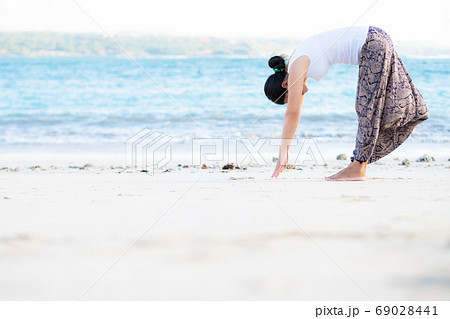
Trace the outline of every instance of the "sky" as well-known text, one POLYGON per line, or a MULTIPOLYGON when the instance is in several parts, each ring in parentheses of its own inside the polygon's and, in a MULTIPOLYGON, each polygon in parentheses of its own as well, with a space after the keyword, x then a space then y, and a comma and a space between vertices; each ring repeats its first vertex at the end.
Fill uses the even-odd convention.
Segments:
POLYGON ((101 26, 109 33, 125 32, 169 35, 206 36, 233 38, 274 38, 303 39, 313 34, 335 28, 353 25, 372 25, 380 27, 389 33, 395 43, 411 46, 429 46, 441 48, 450 48, 449 25, 450 1, 446 0, 313 0, 292 0, 276 1, 258 0, 254 1, 236 0, 217 1, 209 0, 121 0, 0 0, 0 31, 50 31, 73 32, 102 32, 99 28, 77 5, 75 1, 101 26))

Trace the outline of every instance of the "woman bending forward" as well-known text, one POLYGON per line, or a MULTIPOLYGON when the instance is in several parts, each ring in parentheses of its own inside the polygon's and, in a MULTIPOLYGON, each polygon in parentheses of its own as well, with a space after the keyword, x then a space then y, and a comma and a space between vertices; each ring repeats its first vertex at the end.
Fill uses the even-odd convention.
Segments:
POLYGON ((342 63, 359 66, 359 74, 356 101, 356 111, 359 121, 355 148, 349 166, 326 179, 333 181, 365 181, 367 164, 374 162, 389 154, 406 140, 418 124, 427 119, 429 111, 421 94, 414 85, 407 71, 396 51, 388 34, 380 28, 369 26, 356 26, 354 27, 337 29, 317 34, 305 40, 297 46, 289 60, 287 68, 283 57, 275 56, 269 60, 269 65, 275 72, 266 81, 264 90, 267 97, 276 104, 287 104, 282 131, 282 140, 278 161, 272 177, 276 177, 286 168, 288 161, 288 150, 299 123, 302 105, 307 91, 306 81, 310 77, 318 81, 326 75, 333 64, 342 63))

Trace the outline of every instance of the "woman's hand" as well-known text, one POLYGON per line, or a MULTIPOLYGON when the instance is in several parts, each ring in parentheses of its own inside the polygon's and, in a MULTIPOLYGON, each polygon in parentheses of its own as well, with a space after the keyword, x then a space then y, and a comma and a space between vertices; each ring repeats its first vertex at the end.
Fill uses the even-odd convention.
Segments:
POLYGON ((286 169, 288 161, 288 153, 286 152, 280 152, 276 167, 271 178, 278 177, 279 174, 285 169, 286 169))

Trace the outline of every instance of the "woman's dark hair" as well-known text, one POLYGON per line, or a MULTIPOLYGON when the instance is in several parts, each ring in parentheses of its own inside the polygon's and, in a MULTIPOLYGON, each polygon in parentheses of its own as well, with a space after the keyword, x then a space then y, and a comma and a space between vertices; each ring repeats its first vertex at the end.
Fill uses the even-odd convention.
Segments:
POLYGON ((288 91, 282 87, 282 84, 285 79, 287 73, 286 70, 286 66, 285 59, 280 56, 274 56, 269 59, 268 63, 269 67, 273 69, 275 73, 269 76, 265 84, 264 91, 267 97, 273 102, 281 105, 285 104, 284 101, 284 94, 288 91))

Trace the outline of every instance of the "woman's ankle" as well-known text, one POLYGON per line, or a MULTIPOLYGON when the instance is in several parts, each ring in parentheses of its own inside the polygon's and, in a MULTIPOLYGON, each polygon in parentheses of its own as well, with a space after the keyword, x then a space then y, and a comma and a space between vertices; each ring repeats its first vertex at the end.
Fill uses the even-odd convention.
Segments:
POLYGON ((367 162, 363 162, 361 163, 357 161, 353 161, 351 164, 351 166, 355 169, 356 169, 365 174, 367 166, 367 162))

